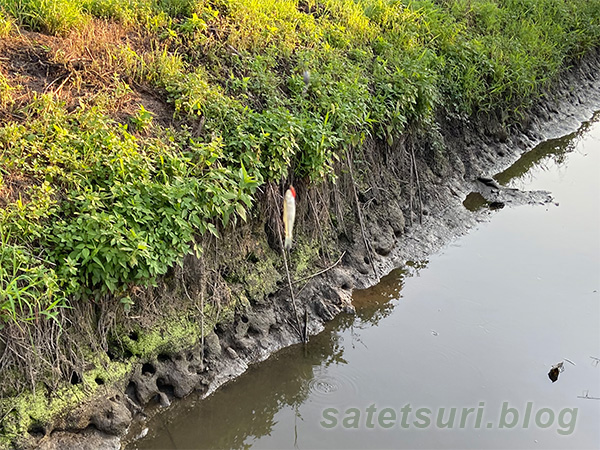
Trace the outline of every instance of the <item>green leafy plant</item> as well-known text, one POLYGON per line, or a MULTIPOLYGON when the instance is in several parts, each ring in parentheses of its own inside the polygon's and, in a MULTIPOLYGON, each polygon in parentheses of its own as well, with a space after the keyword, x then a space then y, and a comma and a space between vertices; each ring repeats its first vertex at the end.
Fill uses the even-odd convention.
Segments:
POLYGON ((10 235, 4 233, 0 226, 0 289, 0 329, 6 323, 13 323, 19 326, 23 326, 27 323, 47 319, 56 320, 59 308, 66 307, 66 297, 61 291, 56 273, 50 268, 45 265, 46 261, 38 260, 24 247, 10 243, 10 235))
MULTIPOLYGON (((92 295, 96 292, 124 292, 133 284, 150 283, 189 252, 195 233, 216 232, 215 222, 219 221, 225 226, 238 218, 245 220, 257 182, 243 166, 231 167, 220 163, 223 155, 219 141, 208 144, 194 143, 183 153, 169 140, 152 138, 143 144, 97 109, 80 110, 69 116, 63 109, 54 107, 53 111, 29 123, 30 128, 20 127, 5 128, 0 134, 0 145, 5 148, 10 144, 6 139, 21 136, 20 145, 12 147, 14 159, 1 161, 8 170, 21 170, 33 179, 43 179, 60 188, 62 201, 53 201, 54 191, 32 186, 28 193, 32 200, 27 203, 18 202, 8 208, 0 222, 10 232, 18 232, 22 238, 41 243, 58 276, 58 283, 67 295, 92 295), (38 157, 33 161, 27 157, 34 148, 38 157)), ((46 100, 41 99, 37 109, 46 108, 46 100)))
POLYGON ((152 122, 153 118, 153 113, 145 109, 143 105, 139 105, 139 109, 136 113, 131 119, 132 123, 137 130, 147 130, 150 126, 152 122))

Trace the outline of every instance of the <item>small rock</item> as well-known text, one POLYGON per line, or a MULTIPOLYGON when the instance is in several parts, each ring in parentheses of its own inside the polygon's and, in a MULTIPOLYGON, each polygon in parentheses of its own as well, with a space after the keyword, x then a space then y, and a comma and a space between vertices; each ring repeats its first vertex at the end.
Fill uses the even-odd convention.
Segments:
POLYGON ((227 350, 228 355, 233 359, 237 359, 239 357, 236 351, 231 347, 227 347, 226 352, 227 350))
POLYGON ((491 187, 497 189, 501 189, 501 187, 493 178, 485 177, 478 177, 477 180, 478 181, 489 187, 491 187))
POLYGON ((564 364, 562 361, 551 367, 548 376, 553 383, 557 381, 560 373, 564 371, 564 364))
POLYGON ((213 332, 206 336, 204 341, 207 352, 212 355, 219 355, 221 352, 221 347, 219 337, 213 332))
POLYGON ((141 431, 135 439, 138 440, 143 438, 148 434, 149 428, 146 427, 141 431))
POLYGON ((352 305, 347 305, 343 308, 343 312, 347 314, 354 315, 356 314, 356 310, 354 306, 352 305))
POLYGON ((160 392, 157 394, 160 406, 165 407, 169 407, 171 404, 171 402, 168 397, 164 392, 160 392))

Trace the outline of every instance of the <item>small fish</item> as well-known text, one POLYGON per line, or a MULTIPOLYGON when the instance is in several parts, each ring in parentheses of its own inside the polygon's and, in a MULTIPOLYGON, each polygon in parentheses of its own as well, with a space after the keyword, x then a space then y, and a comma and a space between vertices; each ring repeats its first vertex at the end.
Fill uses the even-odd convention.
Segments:
POLYGON ((286 192, 284 197, 283 214, 283 218, 285 233, 285 241, 284 248, 287 250, 291 249, 292 243, 292 236, 296 210, 295 204, 296 192, 293 186, 290 185, 289 189, 286 192))

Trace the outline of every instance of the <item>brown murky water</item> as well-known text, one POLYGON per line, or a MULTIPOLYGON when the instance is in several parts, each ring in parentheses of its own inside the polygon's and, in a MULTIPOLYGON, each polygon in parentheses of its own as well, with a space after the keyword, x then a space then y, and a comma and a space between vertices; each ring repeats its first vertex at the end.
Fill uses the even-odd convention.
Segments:
POLYGON ((493 219, 425 261, 394 271, 372 289, 355 293, 356 317, 338 317, 321 335, 312 338, 307 346, 296 346, 280 352, 200 402, 192 398, 177 403, 151 421, 149 435, 129 447, 142 449, 227 448, 279 449, 422 448, 600 448, 600 377, 600 366, 592 357, 600 357, 600 116, 572 135, 543 144, 496 178, 503 184, 524 189, 551 190, 558 204, 508 208, 495 212, 493 219), (565 370, 553 384, 547 374, 551 366, 566 358, 565 370))

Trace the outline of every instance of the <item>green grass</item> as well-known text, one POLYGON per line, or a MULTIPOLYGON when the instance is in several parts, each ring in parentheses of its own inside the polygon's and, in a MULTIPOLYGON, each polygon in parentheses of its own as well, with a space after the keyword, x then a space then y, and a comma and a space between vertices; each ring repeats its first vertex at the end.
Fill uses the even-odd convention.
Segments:
MULTIPOLYGON (((121 27, 131 39, 102 43, 110 57, 110 67, 95 67, 95 77, 81 71, 71 73, 80 86, 88 85, 88 94, 76 106, 64 104, 59 95, 20 95, 26 87, 14 85, 0 66, 0 107, 14 114, 0 124, 0 232, 0 325, 25 327, 44 316, 51 319, 77 302, 120 302, 128 309, 130 292, 137 286, 151 286, 187 254, 197 250, 195 237, 220 231, 253 215, 257 188, 292 177, 317 183, 336 178, 335 166, 348 150, 359 153, 366 138, 390 146, 410 128, 435 131, 438 114, 467 119, 479 113, 501 111, 509 120, 531 104, 560 71, 600 44, 600 0, 0 0, 0 37, 16 36, 19 29, 59 36, 52 43, 68 62, 60 42, 78 42, 78 31, 85 25, 121 27), (133 113, 117 114, 114 108, 133 92, 149 92, 172 110, 177 126, 167 127, 148 106, 138 105, 133 113), (305 72, 310 72, 310 83, 304 84, 305 72)), ((92 56, 85 42, 79 42, 84 60, 92 56)))
POLYGON ((7 78, 0 72, 0 107, 7 107, 13 103, 13 95, 14 88, 9 82, 7 78))
POLYGON ((5 13, 0 9, 0 37, 4 38, 5 37, 9 36, 10 33, 14 26, 13 19, 5 13))
POLYGON ((46 32, 51 34, 64 35, 70 30, 80 25, 84 17, 81 10, 80 2, 73 0, 0 0, 0 9, 4 9, 7 13, 18 19, 23 25, 33 30, 46 32))

